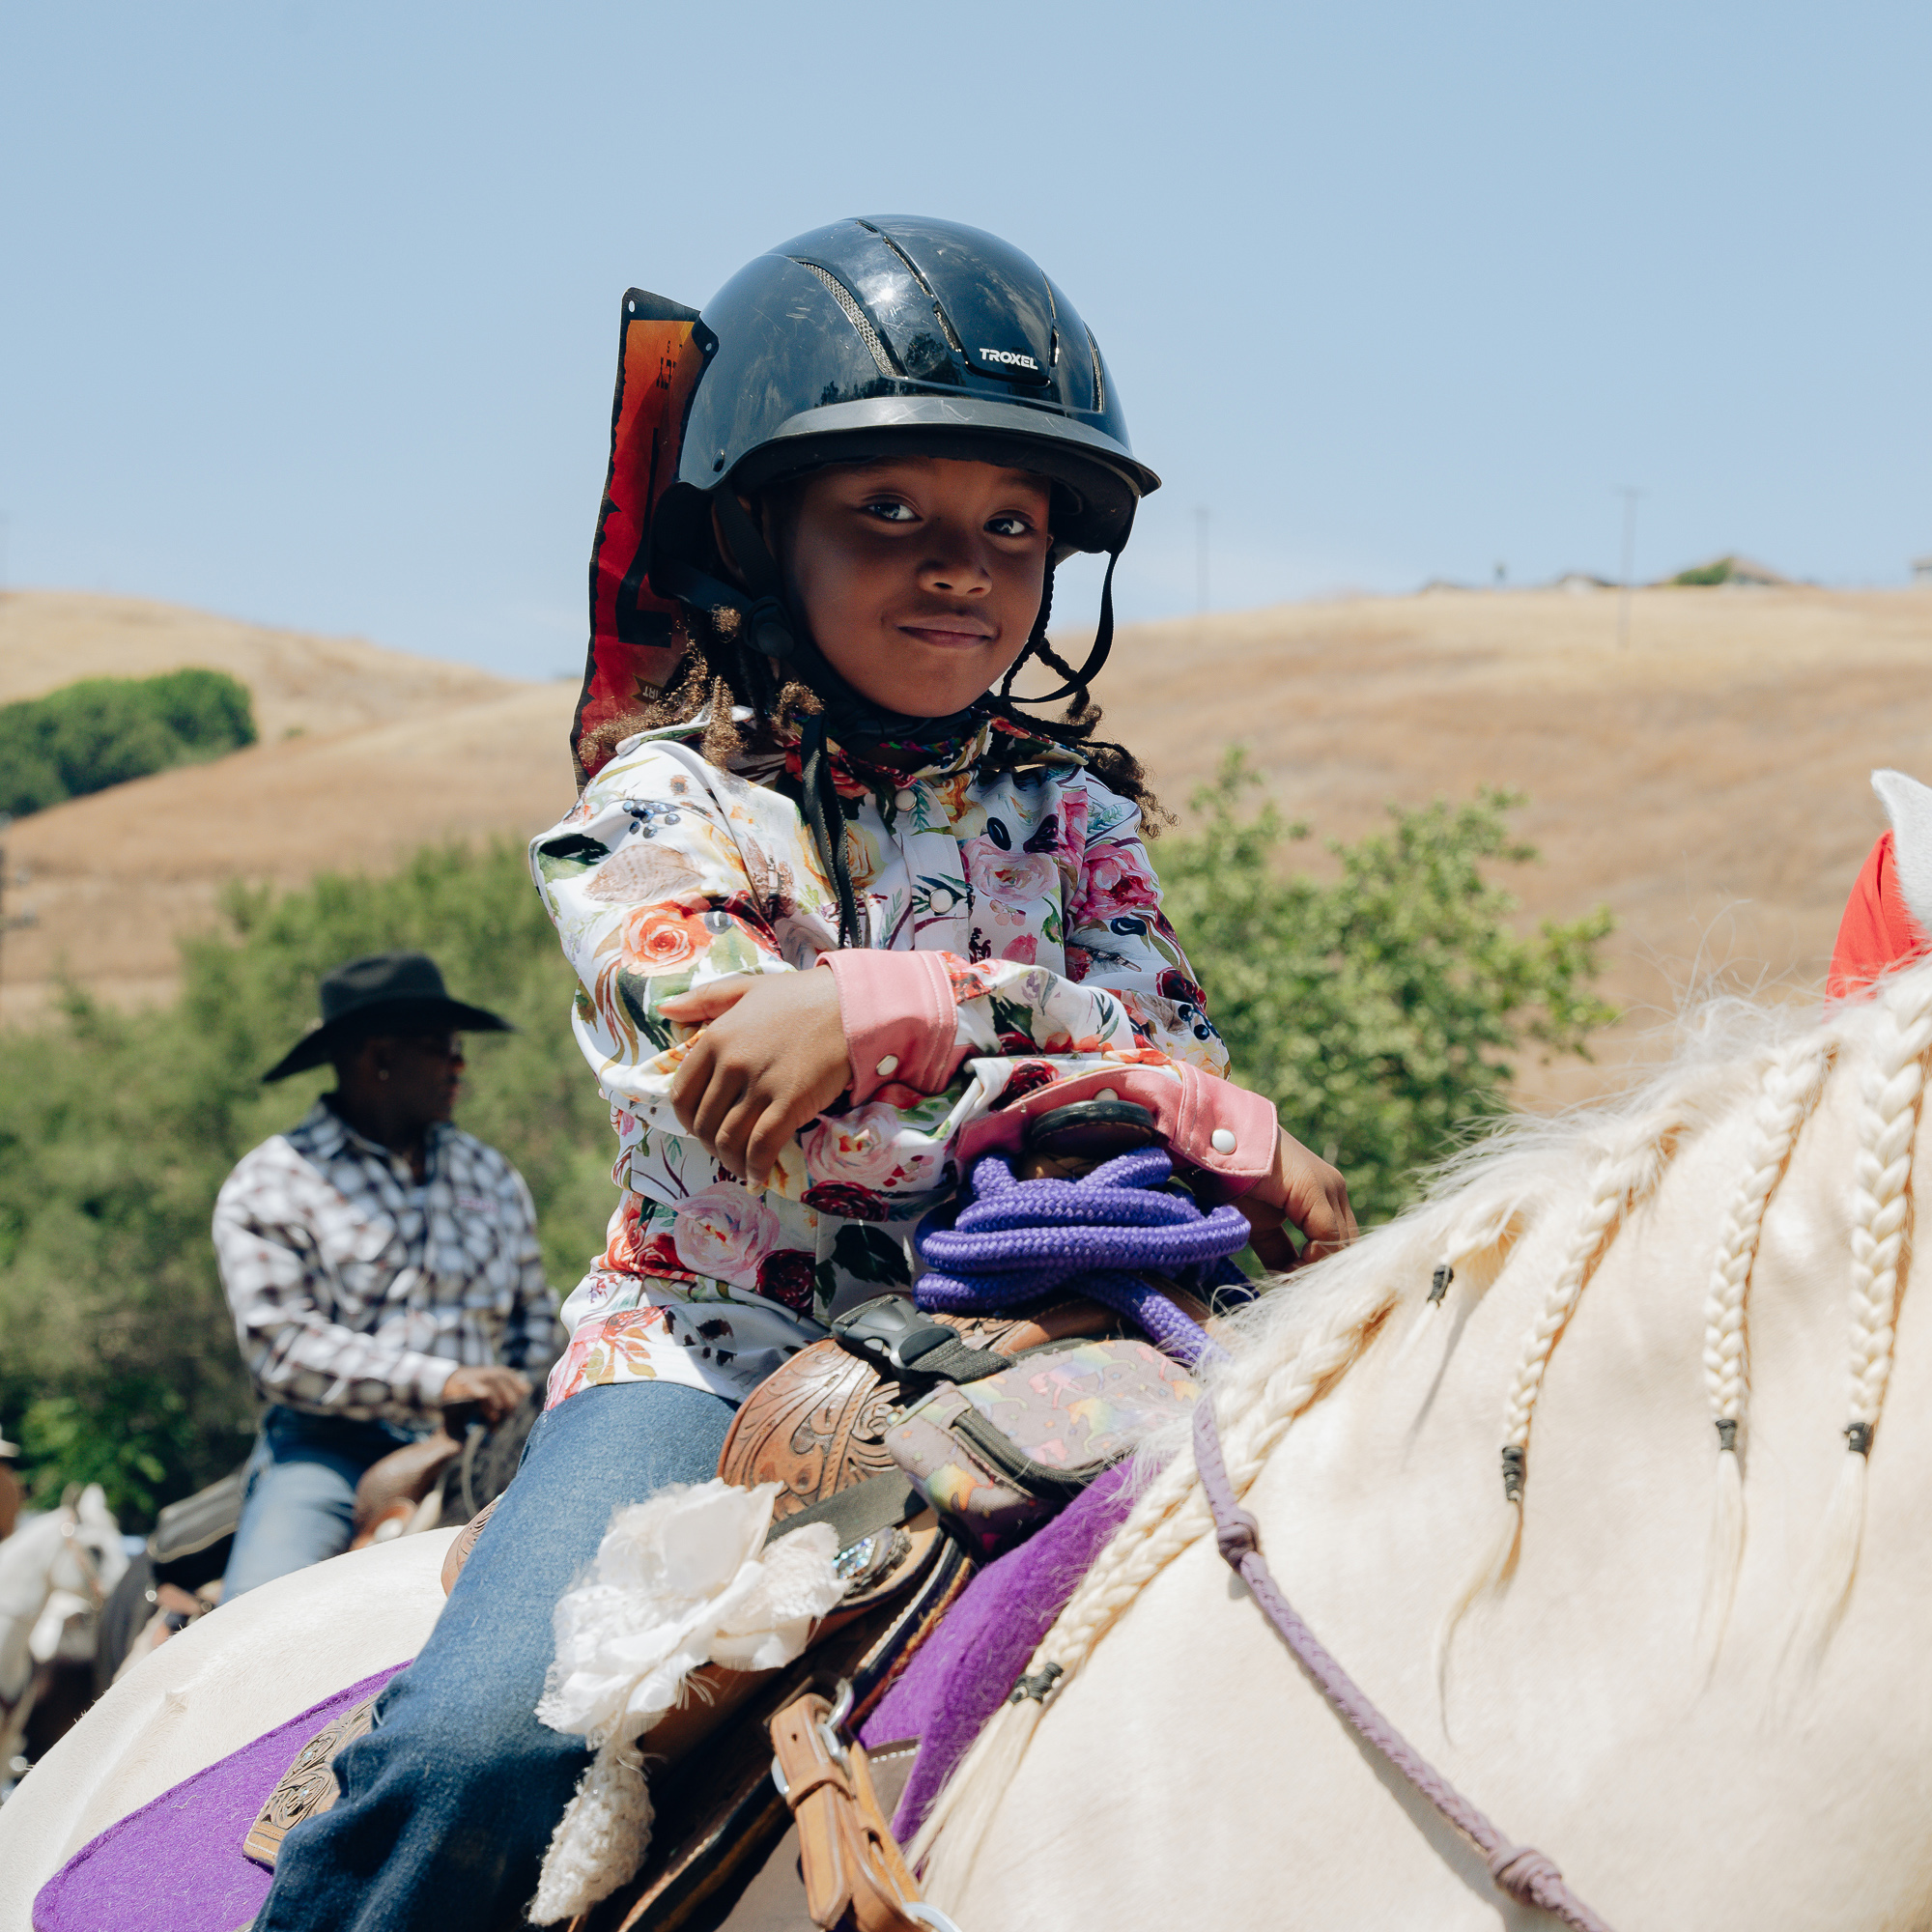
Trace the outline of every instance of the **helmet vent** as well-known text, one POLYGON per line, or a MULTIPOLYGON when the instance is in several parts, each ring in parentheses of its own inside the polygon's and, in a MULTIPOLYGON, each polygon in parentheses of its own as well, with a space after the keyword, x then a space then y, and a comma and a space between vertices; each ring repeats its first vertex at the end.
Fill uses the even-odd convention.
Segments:
POLYGON ((1101 357, 1091 328, 1087 330, 1093 368, 1094 384, 1093 393, 1093 408, 1094 414, 1104 413, 1106 402, 1101 357))
POLYGON ((964 347, 950 318, 936 298, 932 301, 932 307, 951 348, 957 354, 964 355, 964 347))
POLYGON ((893 376, 903 376, 904 372, 888 345, 851 294, 839 280, 814 263, 792 257, 795 262, 822 282, 861 338, 881 372, 893 376))
POLYGON ((876 237, 878 241, 895 256, 915 282, 931 301, 933 310, 950 347, 957 354, 964 355, 963 344, 952 321, 939 300, 935 292, 920 269, 902 247, 890 236, 870 222, 861 219, 859 224, 876 237))

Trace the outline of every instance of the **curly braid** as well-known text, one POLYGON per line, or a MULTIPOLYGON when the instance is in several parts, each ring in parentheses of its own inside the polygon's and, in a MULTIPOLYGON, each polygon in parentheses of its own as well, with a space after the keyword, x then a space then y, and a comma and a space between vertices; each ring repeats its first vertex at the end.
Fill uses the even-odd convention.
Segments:
POLYGON ((780 677, 775 661, 742 642, 740 613, 727 608, 706 610, 687 608, 685 615, 686 647, 668 681, 640 710, 622 721, 627 731, 663 728, 707 714, 699 751, 708 763, 726 770, 753 748, 742 724, 731 716, 735 707, 749 709, 758 719, 783 725, 823 709, 820 698, 802 680, 780 677))

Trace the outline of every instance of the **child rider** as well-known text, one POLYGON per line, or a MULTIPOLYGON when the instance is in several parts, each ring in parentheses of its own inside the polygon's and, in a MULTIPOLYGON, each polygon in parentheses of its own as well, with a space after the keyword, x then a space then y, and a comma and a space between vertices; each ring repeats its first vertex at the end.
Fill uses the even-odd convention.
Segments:
POLYGON ((1010 1143, 1026 1115, 1106 1092, 1149 1108, 1173 1148, 1246 1212, 1264 1260, 1292 1264, 1287 1221, 1320 1253, 1354 1233, 1342 1177, 1279 1129, 1269 1103, 1232 1085, 1137 831, 1150 795, 1130 755, 1097 739, 1087 685, 1108 654, 1111 572, 1152 474, 1132 457, 1113 383, 1072 305, 1027 257, 986 234, 935 220, 842 221, 757 258, 702 313, 711 345, 685 427, 678 481, 658 510, 651 583, 683 604, 690 646, 664 691, 584 751, 594 772, 574 810, 532 847, 540 887, 579 980, 575 1031, 613 1109, 621 1197, 604 1252, 563 1310, 570 1340, 526 1458, 416 1662, 384 1692, 377 1729, 337 1757, 341 1802, 289 1834, 258 1927, 513 1927, 587 1753, 532 1717, 552 1654, 551 1611, 619 1509, 669 1482, 708 1479, 737 1403, 841 1306, 909 1283, 905 1239, 916 1217, 946 1198, 975 1147, 1010 1143), (1053 563, 1077 549, 1109 555, 1097 642, 1077 672, 1046 641, 1053 563), (1063 720, 1029 715, 1009 694, 1027 665, 1045 665, 1073 700, 1063 720))

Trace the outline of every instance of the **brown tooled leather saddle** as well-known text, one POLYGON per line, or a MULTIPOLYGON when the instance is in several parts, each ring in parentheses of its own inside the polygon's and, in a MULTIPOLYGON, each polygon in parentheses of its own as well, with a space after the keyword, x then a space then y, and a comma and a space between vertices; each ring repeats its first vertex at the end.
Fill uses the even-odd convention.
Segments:
MULTIPOLYGON (((651 1759, 676 1776, 652 1775, 655 1821, 644 1869, 574 1925, 575 1932, 789 1932, 810 1921, 867 1932, 914 1924, 896 1911, 895 1897, 918 1896, 882 1822, 911 1763, 910 1747, 866 1754, 837 1740, 861 1724, 962 1591, 975 1567, 893 1463, 884 1435, 904 1406, 942 1380, 970 1381, 1038 1347, 1126 1333, 1114 1312, 1079 1295, 1048 1300, 1012 1317, 928 1317, 904 1294, 884 1294, 837 1316, 831 1336, 793 1355, 742 1404, 721 1452, 718 1475, 740 1487, 778 1482, 772 1539, 817 1520, 835 1527, 847 1593, 792 1666, 757 1676, 707 1667, 694 1696, 651 1732, 651 1759), (810 1855, 801 1897, 793 1846, 810 1855)), ((1111 1154, 1156 1138, 1150 1116, 1125 1102, 1094 1100, 1042 1115, 1033 1125, 1014 1172, 1023 1179, 1076 1176, 1111 1154)), ((359 1709, 303 1748, 249 1835, 250 1856, 270 1863, 283 1832, 336 1799, 328 1759, 367 1719, 359 1709)), ((461 1531, 445 1558, 442 1582, 448 1591, 495 1508, 494 1498, 461 1531)), ((1171 1283, 1160 1284, 1199 1321, 1210 1311, 1171 1283)))

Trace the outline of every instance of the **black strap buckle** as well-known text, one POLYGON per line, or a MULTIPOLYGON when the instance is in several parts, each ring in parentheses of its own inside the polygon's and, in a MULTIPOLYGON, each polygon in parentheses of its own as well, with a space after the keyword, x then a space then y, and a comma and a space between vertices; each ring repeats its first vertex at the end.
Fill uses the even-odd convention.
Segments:
POLYGON ((834 1320, 831 1333, 845 1349, 877 1365, 888 1365, 899 1371, 914 1371, 922 1358, 959 1339, 953 1331, 923 1315, 908 1297, 890 1293, 862 1304, 834 1320))

